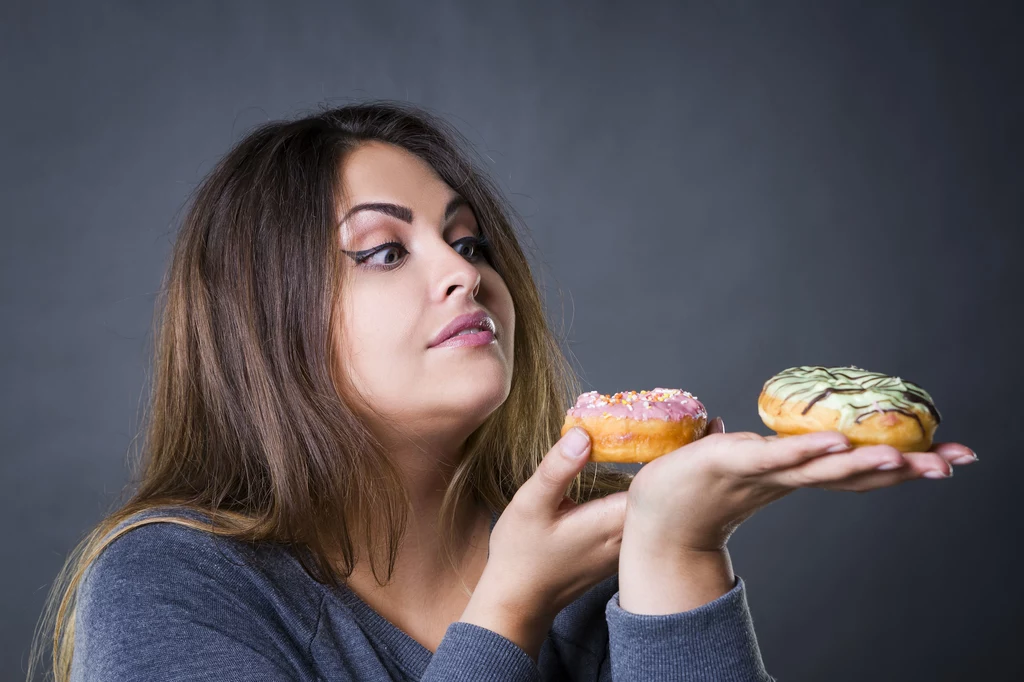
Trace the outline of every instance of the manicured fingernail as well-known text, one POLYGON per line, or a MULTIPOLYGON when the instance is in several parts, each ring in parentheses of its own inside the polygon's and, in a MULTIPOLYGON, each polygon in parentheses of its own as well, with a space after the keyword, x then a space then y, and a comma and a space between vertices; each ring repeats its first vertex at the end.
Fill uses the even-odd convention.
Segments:
POLYGON ((903 466, 903 461, 898 461, 896 462, 887 462, 880 465, 876 468, 881 471, 887 471, 894 470, 903 466))
POLYGON ((844 443, 838 443, 830 447, 825 450, 826 453, 838 453, 848 451, 853 448, 850 444, 844 443))
POLYGON ((576 427, 567 432, 561 442, 561 446, 563 451, 567 456, 577 458, 583 455, 589 442, 589 438, 586 432, 576 427))
POLYGON ((952 468, 948 474, 940 470, 930 470, 925 472, 923 476, 930 479, 941 479, 946 478, 952 476, 952 468))
POLYGON ((970 455, 964 455, 952 460, 952 464, 959 465, 969 464, 977 461, 978 459, 976 454, 972 452, 970 455))

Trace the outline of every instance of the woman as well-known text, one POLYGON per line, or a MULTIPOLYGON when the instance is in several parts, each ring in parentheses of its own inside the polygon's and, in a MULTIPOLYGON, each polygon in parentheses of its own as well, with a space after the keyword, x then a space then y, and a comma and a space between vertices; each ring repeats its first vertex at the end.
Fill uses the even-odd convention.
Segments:
POLYGON ((851 449, 840 433, 828 432, 777 440, 750 433, 726 434, 717 418, 708 437, 644 466, 635 477, 587 463, 588 439, 576 429, 554 443, 567 405, 581 391, 547 324, 509 208, 467 157, 463 140, 444 123, 405 105, 368 102, 260 127, 235 147, 199 186, 174 248, 158 340, 152 404, 137 491, 77 546, 51 593, 56 680, 74 680, 613 680, 693 679, 770 680, 761 662, 741 579, 733 574, 725 544, 739 522, 799 486, 865 491, 951 469, 948 460, 973 454, 956 443, 909 455, 884 447, 851 449))

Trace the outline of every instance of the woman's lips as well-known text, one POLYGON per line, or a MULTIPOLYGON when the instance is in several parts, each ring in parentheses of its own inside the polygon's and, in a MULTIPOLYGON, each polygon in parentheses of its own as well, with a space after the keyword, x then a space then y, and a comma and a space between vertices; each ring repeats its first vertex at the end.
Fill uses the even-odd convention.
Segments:
POLYGON ((494 334, 488 330, 484 330, 474 333, 456 335, 437 345, 433 348, 479 346, 491 343, 494 339, 494 334))

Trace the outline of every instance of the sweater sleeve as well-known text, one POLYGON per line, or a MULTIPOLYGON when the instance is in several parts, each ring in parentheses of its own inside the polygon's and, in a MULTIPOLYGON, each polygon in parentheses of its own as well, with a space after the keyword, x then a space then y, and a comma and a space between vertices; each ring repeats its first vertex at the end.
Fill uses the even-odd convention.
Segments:
POLYGON ((509 639, 490 630, 474 624, 457 621, 449 626, 422 677, 420 682, 477 682, 484 679, 493 682, 538 682, 540 678, 538 667, 525 651, 509 639))
POLYGON ((735 585, 729 592, 715 600, 689 611, 664 615, 634 614, 621 608, 617 590, 605 606, 608 627, 611 682, 630 682, 644 680, 669 680, 683 682, 775 682, 764 668, 755 634, 742 580, 738 575, 735 585))
POLYGON ((300 657, 271 618, 261 611, 255 591, 238 566, 216 551, 211 552, 197 532, 163 523, 155 523, 129 531, 106 547, 83 575, 75 613, 75 641, 70 678, 72 682, 199 682, 207 680, 249 680, 265 682, 292 682, 303 677, 295 666, 300 657))

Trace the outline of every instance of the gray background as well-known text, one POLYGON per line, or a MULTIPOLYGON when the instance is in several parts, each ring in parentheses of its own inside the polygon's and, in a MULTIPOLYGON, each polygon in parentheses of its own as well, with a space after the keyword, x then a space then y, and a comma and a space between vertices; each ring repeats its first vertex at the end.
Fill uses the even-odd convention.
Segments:
POLYGON ((975 447, 981 459, 945 481, 919 481, 862 496, 803 489, 749 519, 730 542, 736 570, 744 579, 768 671, 785 680, 1004 680, 1018 663, 1022 600, 1015 549, 1021 537, 1021 361, 1022 78, 1019 16, 1010 5, 703 2, 690 5, 434 2, 369 3, 5 3, 0 32, 0 185, 4 242, 0 253, 3 459, 0 679, 18 679, 45 593, 68 551, 114 504, 128 480, 127 460, 147 388, 153 304, 186 194, 250 125, 328 104, 382 97, 415 102, 451 120, 468 135, 532 229, 538 270, 556 327, 564 317, 568 346, 588 388, 612 391, 674 385, 694 392, 733 430, 765 431, 756 414, 756 395, 767 376, 795 364, 852 364, 913 379, 931 392, 945 417, 937 437, 975 447))

